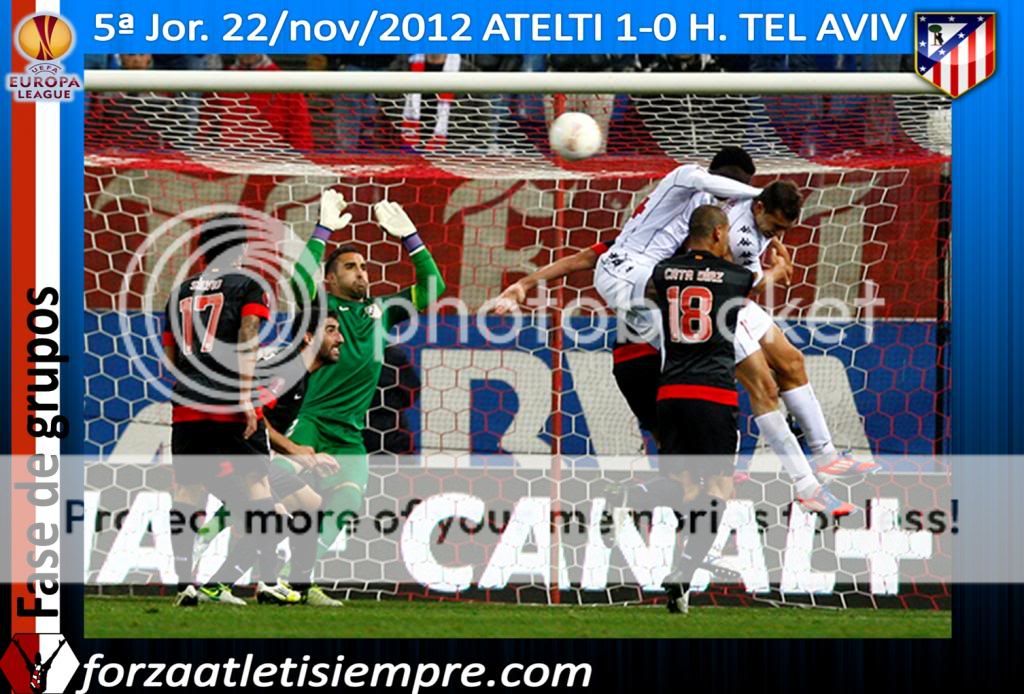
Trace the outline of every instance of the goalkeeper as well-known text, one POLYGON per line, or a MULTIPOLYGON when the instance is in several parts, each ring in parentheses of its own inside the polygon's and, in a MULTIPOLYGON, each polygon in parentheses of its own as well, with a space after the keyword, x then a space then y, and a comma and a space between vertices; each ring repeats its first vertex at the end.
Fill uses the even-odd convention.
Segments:
MULTIPOLYGON (((405 211, 396 203, 383 201, 373 206, 375 220, 389 235, 400 239, 410 256, 417 277, 414 285, 397 293, 379 298, 370 298, 366 260, 353 245, 341 245, 330 254, 324 264, 324 285, 329 315, 337 317, 342 337, 339 360, 311 374, 299 413, 286 435, 292 442, 332 456, 340 463, 340 470, 317 481, 325 516, 320 534, 321 551, 329 549, 348 521, 359 516, 368 479, 368 463, 363 438, 367 412, 377 389, 387 334, 394 326, 410 318, 413 311, 423 311, 442 294, 446 286, 438 268, 405 211)), ((321 196, 319 222, 296 265, 292 280, 297 297, 315 301, 318 288, 315 278, 331 235, 351 222, 351 215, 344 212, 347 203, 338 191, 327 189, 321 196)))

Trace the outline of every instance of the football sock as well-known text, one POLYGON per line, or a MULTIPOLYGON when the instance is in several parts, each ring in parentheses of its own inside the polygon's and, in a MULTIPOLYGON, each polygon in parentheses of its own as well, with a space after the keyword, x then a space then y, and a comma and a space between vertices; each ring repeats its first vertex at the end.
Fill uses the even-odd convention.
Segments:
POLYGON ((290 532, 291 558, 290 562, 289 581, 295 590, 304 591, 300 586, 308 587, 311 580, 314 565, 317 557, 318 541, 317 529, 315 525, 304 532, 290 532))
POLYGON ((825 464, 835 457, 836 450, 832 442, 832 438, 820 404, 810 383, 779 394, 789 412, 793 414, 804 433, 807 444, 817 464, 825 464))
MULTIPOLYGON (((192 528, 191 521, 201 509, 185 502, 175 501, 172 505, 174 511, 181 513, 186 521, 177 533, 171 533, 171 544, 174 557, 174 565, 178 580, 178 592, 184 591, 193 581, 192 567, 194 542, 196 535, 192 528)), ((172 528, 174 527, 172 518, 172 528)))
POLYGON ((789 427, 784 416, 778 411, 773 411, 756 417, 755 421, 760 431, 771 448, 780 459, 783 466, 795 485, 798 494, 807 495, 817 488, 819 484, 795 436, 789 427))
POLYGON ((258 563, 258 575, 259 579, 269 584, 275 583, 279 577, 280 564, 277 552, 277 547, 284 538, 290 536, 287 523, 288 517, 275 512, 275 519, 268 522, 268 537, 266 542, 261 544, 258 563), (281 528, 281 533, 277 532, 277 528, 281 528))

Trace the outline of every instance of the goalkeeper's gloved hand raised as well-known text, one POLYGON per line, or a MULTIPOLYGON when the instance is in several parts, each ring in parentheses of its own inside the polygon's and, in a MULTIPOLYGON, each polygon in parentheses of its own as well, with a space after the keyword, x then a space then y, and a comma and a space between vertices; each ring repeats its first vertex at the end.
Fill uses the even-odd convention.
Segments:
POLYGON ((313 234, 326 241, 332 233, 351 223, 352 215, 344 212, 347 206, 345 199, 338 191, 331 189, 323 190, 320 201, 319 218, 317 228, 313 234))
POLYGON ((378 223, 388 234, 402 240, 408 252, 412 253, 422 248, 423 244, 419 237, 415 226, 403 208, 397 203, 384 200, 374 205, 374 214, 378 223))
POLYGON ((398 203, 387 201, 382 201, 374 205, 374 213, 378 223, 389 234, 402 239, 416 233, 416 228, 404 209, 398 203))

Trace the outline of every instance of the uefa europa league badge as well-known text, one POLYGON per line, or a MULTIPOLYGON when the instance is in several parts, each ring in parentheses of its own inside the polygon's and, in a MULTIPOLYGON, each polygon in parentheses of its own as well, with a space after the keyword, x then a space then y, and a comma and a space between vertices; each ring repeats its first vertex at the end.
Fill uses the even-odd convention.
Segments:
POLYGON ((995 12, 953 12, 949 13, 929 12, 915 14, 915 69, 918 75, 952 97, 956 98, 991 76, 995 70, 995 12))
POLYGON ((6 76, 6 85, 14 100, 20 102, 64 102, 72 100, 76 91, 82 88, 82 78, 78 75, 65 73, 59 61, 72 50, 74 42, 74 32, 69 22, 60 16, 49 14, 35 14, 22 19, 14 33, 13 42, 18 51, 28 62, 24 72, 17 73, 13 72, 6 76))

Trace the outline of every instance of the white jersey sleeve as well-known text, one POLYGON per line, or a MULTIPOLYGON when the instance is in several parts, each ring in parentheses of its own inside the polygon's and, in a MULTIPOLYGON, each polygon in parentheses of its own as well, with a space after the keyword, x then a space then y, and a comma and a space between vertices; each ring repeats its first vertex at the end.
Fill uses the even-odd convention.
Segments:
POLYGON ((703 204, 713 204, 716 196, 728 198, 747 199, 760 193, 759 189, 723 177, 710 174, 700 166, 689 164, 678 167, 663 178, 651 193, 635 210, 632 217, 628 220, 614 244, 615 250, 627 253, 638 261, 652 265, 675 254, 688 237, 689 219, 695 209, 703 204))
POLYGON ((729 178, 710 173, 701 167, 694 165, 685 165, 676 169, 673 173, 677 175, 676 179, 677 185, 688 187, 720 198, 731 199, 747 199, 757 197, 762 191, 760 189, 729 178))

